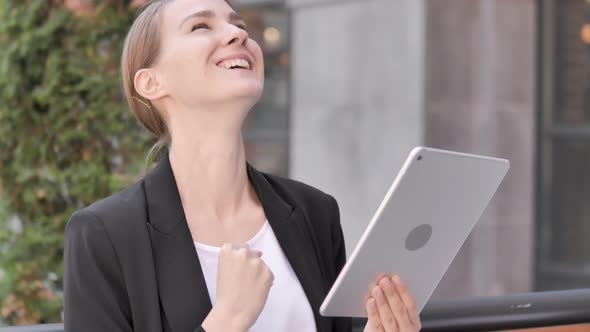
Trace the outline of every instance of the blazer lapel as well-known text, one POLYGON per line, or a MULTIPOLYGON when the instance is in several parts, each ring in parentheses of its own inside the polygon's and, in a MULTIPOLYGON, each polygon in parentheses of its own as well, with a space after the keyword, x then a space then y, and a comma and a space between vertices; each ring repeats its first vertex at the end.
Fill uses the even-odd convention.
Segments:
POLYGON ((258 196, 262 203, 267 218, 285 255, 292 267, 304 291, 312 309, 318 332, 331 331, 331 320, 320 315, 319 308, 327 291, 318 260, 313 238, 308 227, 306 217, 298 207, 291 205, 281 198, 273 188, 264 175, 248 164, 248 171, 250 179, 258 196))
MULTIPOLYGON (((182 205, 168 155, 164 154, 157 167, 145 176, 145 192, 147 200, 149 220, 148 224, 156 270, 158 290, 163 310, 169 324, 174 331, 192 331, 205 319, 212 307, 203 273, 183 210, 182 205)), ((263 174, 247 163, 248 176, 263 206, 264 212, 283 251, 299 280, 312 308, 318 332, 331 331, 330 320, 319 315, 319 307, 327 291, 318 260, 313 238, 308 227, 306 217, 300 209, 286 202, 273 188, 263 174)))
POLYGON ((145 190, 149 219, 149 228, 156 271, 158 290, 162 307, 167 321, 173 331, 194 331, 205 319, 212 307, 202 269, 192 239, 184 213, 175 180, 167 153, 153 170, 145 178, 145 190))

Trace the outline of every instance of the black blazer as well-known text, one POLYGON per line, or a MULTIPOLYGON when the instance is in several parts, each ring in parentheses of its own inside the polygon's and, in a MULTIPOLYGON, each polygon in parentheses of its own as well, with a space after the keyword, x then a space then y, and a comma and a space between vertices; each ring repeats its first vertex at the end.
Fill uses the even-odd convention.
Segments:
MULTIPOLYGON (((167 331, 184 332, 196 331, 212 308, 201 267, 184 214, 169 160, 167 154, 143 179, 122 191, 75 212, 67 224, 65 234, 64 265, 65 331, 108 332, 130 331, 155 332, 167 331)), ((300 282, 313 311, 318 332, 352 331, 351 318, 327 318, 319 315, 319 307, 345 262, 346 256, 337 203, 334 198, 305 184, 259 172, 247 162, 248 177, 262 203, 264 211, 280 245, 300 282)))

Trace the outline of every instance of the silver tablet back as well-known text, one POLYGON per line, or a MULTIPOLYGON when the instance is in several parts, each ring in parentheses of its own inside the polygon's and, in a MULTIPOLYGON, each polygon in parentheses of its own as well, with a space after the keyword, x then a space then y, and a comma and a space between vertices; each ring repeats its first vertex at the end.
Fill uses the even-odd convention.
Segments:
POLYGON ((411 152, 332 288, 320 308, 320 313, 325 316, 366 317, 364 303, 370 283, 381 273, 399 273, 416 299, 419 312, 423 308, 497 189, 509 168, 508 160, 419 147, 411 152))

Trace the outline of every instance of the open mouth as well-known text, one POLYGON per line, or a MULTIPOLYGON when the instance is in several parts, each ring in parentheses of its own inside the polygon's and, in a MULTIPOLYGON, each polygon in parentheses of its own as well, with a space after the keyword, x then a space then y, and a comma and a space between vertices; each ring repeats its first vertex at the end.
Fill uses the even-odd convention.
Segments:
POLYGON ((222 61, 216 65, 218 66, 218 67, 226 69, 241 69, 250 70, 251 67, 249 61, 242 59, 231 59, 229 60, 222 61))

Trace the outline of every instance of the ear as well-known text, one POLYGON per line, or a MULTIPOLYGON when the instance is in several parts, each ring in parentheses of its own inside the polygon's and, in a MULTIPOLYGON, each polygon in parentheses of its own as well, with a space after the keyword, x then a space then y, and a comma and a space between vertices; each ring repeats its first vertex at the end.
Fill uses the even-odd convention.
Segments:
POLYGON ((136 91, 144 98, 153 101, 158 99, 165 95, 164 87, 155 70, 148 68, 143 68, 136 72, 134 79, 134 84, 136 91))

